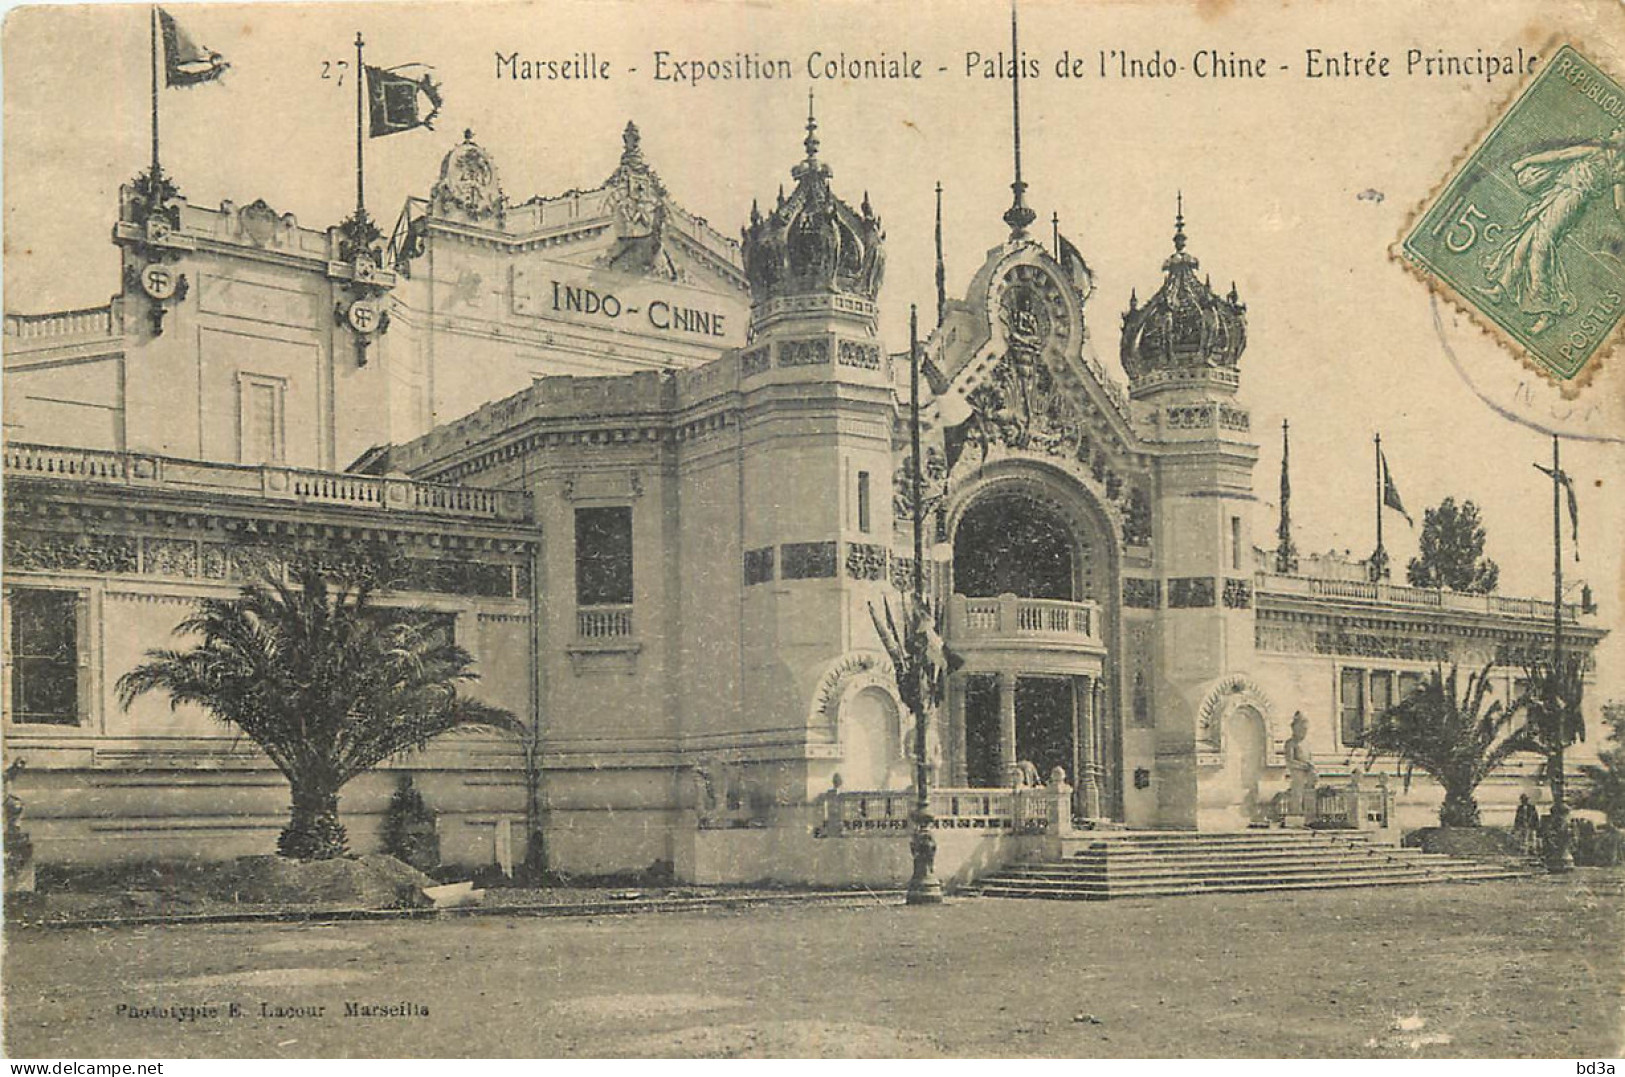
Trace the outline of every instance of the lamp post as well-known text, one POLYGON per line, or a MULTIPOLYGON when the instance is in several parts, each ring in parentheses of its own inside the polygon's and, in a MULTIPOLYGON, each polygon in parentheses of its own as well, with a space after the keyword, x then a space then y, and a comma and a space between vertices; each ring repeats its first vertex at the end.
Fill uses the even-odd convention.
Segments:
POLYGON ((911 607, 904 621, 903 652, 908 656, 909 674, 913 679, 915 799, 910 847, 914 867, 905 896, 909 905, 934 905, 943 902, 943 888, 934 873, 936 844, 932 831, 933 818, 930 811, 929 762, 927 747, 928 713, 932 690, 926 679, 933 676, 926 647, 926 617, 930 616, 926 602, 923 567, 924 547, 923 473, 920 430, 920 357, 918 339, 917 308, 911 304, 910 323, 910 378, 911 510, 913 530, 913 563, 911 607))

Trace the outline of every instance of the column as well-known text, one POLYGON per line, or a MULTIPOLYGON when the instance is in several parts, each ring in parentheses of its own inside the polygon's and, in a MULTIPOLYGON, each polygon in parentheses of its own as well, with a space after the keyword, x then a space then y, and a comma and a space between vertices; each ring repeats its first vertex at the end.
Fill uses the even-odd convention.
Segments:
POLYGON ((1005 785, 1014 786, 1017 760, 1016 727, 1016 674, 1012 671, 1001 671, 998 675, 1000 714, 1000 725, 998 770, 1005 785))
POLYGON ((1087 819, 1101 818, 1101 809, 1098 776, 1096 726, 1097 681, 1092 677, 1084 676, 1076 679, 1077 705, 1075 709, 1079 712, 1077 720, 1078 740, 1079 772, 1075 779, 1080 795, 1083 816, 1087 819))
POLYGON ((947 725, 945 749, 948 755, 947 782, 955 787, 965 787, 968 782, 967 740, 966 733, 966 691, 967 683, 965 675, 951 675, 948 680, 946 701, 947 725))
POLYGON ((1097 799, 1096 804, 1098 810, 1106 796, 1105 768, 1102 759, 1107 742, 1106 735, 1109 697, 1105 686, 1098 678, 1093 681, 1092 708, 1093 752, 1091 758, 1091 776, 1097 799))

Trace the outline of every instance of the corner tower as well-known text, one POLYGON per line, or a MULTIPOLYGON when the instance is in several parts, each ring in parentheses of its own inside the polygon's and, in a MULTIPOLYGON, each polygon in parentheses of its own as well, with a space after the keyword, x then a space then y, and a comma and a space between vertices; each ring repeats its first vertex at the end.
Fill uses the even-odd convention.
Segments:
POLYGON ((1236 673, 1252 666, 1253 493, 1251 475, 1259 453, 1250 436, 1250 414, 1239 401, 1239 360, 1246 346, 1246 309, 1233 286, 1221 297, 1198 274, 1199 260, 1188 251, 1181 196, 1163 284, 1142 307, 1133 295, 1123 319, 1120 353, 1138 423, 1155 448, 1156 488, 1153 511, 1161 596, 1157 620, 1160 659, 1155 696, 1157 822, 1165 826, 1224 828, 1249 824, 1247 788, 1256 790, 1268 761, 1279 755, 1279 742, 1260 707, 1234 707, 1236 673))
POLYGON ((791 171, 795 186, 787 197, 782 188, 769 214, 754 204, 741 243, 752 300, 748 345, 738 354, 741 400, 740 492, 744 576, 741 719, 752 732, 771 727, 783 747, 754 757, 775 766, 759 774, 758 785, 771 781, 778 803, 800 803, 827 790, 837 771, 851 788, 884 787, 902 754, 902 715, 885 676, 868 609, 877 606, 891 568, 894 401, 890 360, 878 339, 876 298, 884 270, 883 229, 866 196, 855 209, 834 193, 810 99, 803 158, 791 171), (856 687, 855 677, 874 682, 869 688, 856 687))

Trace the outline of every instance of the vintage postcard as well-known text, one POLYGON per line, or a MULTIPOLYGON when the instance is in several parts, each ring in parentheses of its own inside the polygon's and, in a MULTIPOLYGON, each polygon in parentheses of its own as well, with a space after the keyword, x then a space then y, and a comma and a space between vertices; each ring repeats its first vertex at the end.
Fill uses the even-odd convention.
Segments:
POLYGON ((3 649, 4 1053, 23 1059, 488 1058, 1544 1058, 1610 1073, 1622 1048, 1625 923, 1625 364, 1613 350, 1625 304, 1625 7, 1577 0, 970 2, 597 2, 20 5, 4 19, 3 649))

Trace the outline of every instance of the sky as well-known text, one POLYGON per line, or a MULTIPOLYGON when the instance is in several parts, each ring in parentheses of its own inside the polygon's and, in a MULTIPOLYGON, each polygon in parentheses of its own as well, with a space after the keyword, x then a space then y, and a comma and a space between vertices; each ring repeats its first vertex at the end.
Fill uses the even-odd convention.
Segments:
MULTIPOLYGON (((1024 179, 1044 237, 1052 212, 1097 274, 1086 316, 1095 353, 1118 377, 1117 331, 1132 288, 1144 299, 1159 286, 1181 191, 1190 247, 1221 292, 1234 281, 1248 307, 1249 345, 1241 360, 1242 390, 1260 446, 1258 540, 1273 541, 1282 418, 1292 421, 1293 517, 1299 549, 1368 555, 1374 541, 1372 436, 1380 432, 1394 479, 1413 518, 1448 495, 1480 504, 1505 594, 1551 595, 1550 484, 1531 464, 1550 461, 1552 432, 1563 433, 1564 464, 1581 482, 1580 556, 1564 573, 1595 588, 1605 624, 1619 623, 1625 468, 1625 360, 1616 357, 1576 400, 1566 400, 1389 256, 1411 215, 1518 90, 1518 78, 1406 76, 1406 56, 1548 55, 1558 35, 1620 72, 1625 31, 1620 5, 1510 0, 1330 3, 1134 2, 1083 5, 1021 0, 1022 48, 1041 73, 1023 83, 1024 179), (1341 58, 1388 56, 1391 75, 1308 79, 1309 49, 1341 58), (1179 64, 1174 78, 1100 78, 1101 51, 1179 64), (1228 59, 1263 57, 1264 78, 1195 78, 1190 61, 1205 49, 1228 59), (1056 78, 1061 59, 1082 60, 1083 78, 1056 78)), ((432 64, 446 101, 435 127, 369 143, 368 206, 388 225, 408 194, 424 195, 465 126, 495 155, 506 192, 515 200, 599 185, 616 166, 626 120, 640 124, 645 154, 677 202, 733 236, 756 198, 767 205, 802 153, 808 86, 814 87, 822 148, 837 191, 855 205, 867 192, 888 233, 881 335, 892 350, 906 348, 908 304, 933 310, 933 186, 943 182, 948 292, 961 296, 988 250, 1003 241, 1011 175, 1009 81, 967 69, 967 53, 1009 54, 1009 8, 1001 3, 687 3, 172 5, 186 30, 232 63, 224 83, 162 93, 164 164, 195 203, 266 201, 312 228, 337 223, 353 203, 353 82, 332 77, 362 30, 369 64, 432 64), (675 58, 786 57, 794 68, 789 81, 656 82, 655 53, 675 58), (808 79, 807 56, 921 60, 920 80, 808 79), (610 62, 610 78, 568 82, 499 78, 498 55, 610 62)), ((97 306, 116 290, 117 254, 108 240, 119 185, 144 167, 149 152, 147 8, 102 6, 13 9, 4 24, 4 303, 8 313, 97 306)), ((1625 639, 1604 644, 1600 689, 1624 696, 1625 639)), ((1390 515, 1385 536, 1401 573, 1419 534, 1390 515)))

